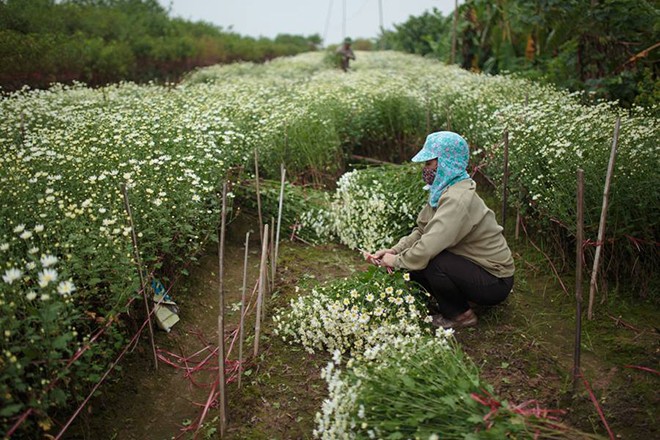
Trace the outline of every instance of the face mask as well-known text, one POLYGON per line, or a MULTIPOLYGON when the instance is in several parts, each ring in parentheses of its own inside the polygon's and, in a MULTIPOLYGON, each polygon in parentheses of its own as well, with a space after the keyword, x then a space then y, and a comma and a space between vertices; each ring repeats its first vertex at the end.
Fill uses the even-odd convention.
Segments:
POLYGON ((435 179, 437 171, 437 169, 433 169, 425 167, 424 167, 422 171, 422 178, 424 182, 428 185, 432 185, 435 179))

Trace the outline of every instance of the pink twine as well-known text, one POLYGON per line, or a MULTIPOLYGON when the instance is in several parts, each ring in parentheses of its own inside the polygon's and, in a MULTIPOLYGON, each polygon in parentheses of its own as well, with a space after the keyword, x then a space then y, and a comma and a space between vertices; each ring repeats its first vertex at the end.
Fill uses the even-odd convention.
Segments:
POLYGON ((595 407, 600 418, 608 433, 610 440, 615 440, 615 436, 611 430, 606 420, 603 412, 588 382, 580 370, 578 375, 582 380, 589 394, 591 400, 595 407))
POLYGON ((657 371, 648 367, 639 366, 635 365, 625 365, 624 367, 626 368, 635 369, 652 373, 656 375, 660 375, 660 372, 657 371))

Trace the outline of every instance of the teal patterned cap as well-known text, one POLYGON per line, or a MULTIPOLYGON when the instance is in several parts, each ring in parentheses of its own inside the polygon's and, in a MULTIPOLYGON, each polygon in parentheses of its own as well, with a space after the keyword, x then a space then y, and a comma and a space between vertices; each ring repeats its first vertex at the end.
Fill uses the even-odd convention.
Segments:
POLYGON ((435 208, 438 206, 439 200, 443 192, 449 187, 461 181, 470 178, 466 170, 469 160, 469 147, 467 141, 462 137, 454 132, 444 131, 429 134, 423 147, 412 159, 413 162, 423 162, 434 159, 438 160, 435 179, 432 184, 427 187, 429 191, 429 204, 435 208))
POLYGON ((430 133, 427 137, 423 147, 411 160, 414 162, 423 162, 443 156, 467 155, 469 148, 465 139, 456 133, 448 131, 430 133))

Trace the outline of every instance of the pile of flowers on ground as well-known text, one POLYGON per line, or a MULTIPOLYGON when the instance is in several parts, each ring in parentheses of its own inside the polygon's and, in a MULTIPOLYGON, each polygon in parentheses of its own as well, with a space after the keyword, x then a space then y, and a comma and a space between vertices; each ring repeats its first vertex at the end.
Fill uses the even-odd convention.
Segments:
POLYGON ((302 344, 310 353, 319 350, 350 352, 357 356, 367 348, 375 345, 395 334, 403 334, 412 335, 424 332, 424 326, 420 325, 426 317, 426 307, 425 303, 428 293, 411 281, 408 274, 397 272, 389 274, 382 268, 373 267, 368 271, 356 274, 351 277, 314 288, 310 293, 291 301, 290 308, 280 311, 274 318, 277 325, 275 330, 285 341, 302 344))
POLYGON ((531 404, 515 406, 499 401, 493 396, 491 387, 480 379, 478 369, 463 352, 455 341, 452 330, 438 330, 436 335, 421 334, 393 336, 366 350, 361 358, 350 358, 342 365, 342 354, 338 350, 321 374, 328 384, 329 394, 316 418, 317 426, 314 432, 315 438, 330 439, 501 439, 506 438, 529 439, 542 438, 571 439, 594 438, 561 425, 553 414, 560 411, 545 410, 531 404))
POLYGON ((480 379, 478 369, 464 353, 453 337, 453 330, 437 330, 434 335, 429 326, 425 302, 429 297, 405 274, 391 273, 375 267, 349 278, 317 287, 308 294, 291 301, 290 308, 281 311, 275 316, 276 328, 275 332, 291 343, 300 343, 308 352, 325 351, 333 353, 332 359, 320 375, 328 384, 329 393, 316 417, 314 437, 325 439, 463 439, 540 438, 576 439, 593 437, 562 425, 554 415, 563 411, 542 409, 534 400, 517 406, 499 400, 494 396, 492 387, 480 379))

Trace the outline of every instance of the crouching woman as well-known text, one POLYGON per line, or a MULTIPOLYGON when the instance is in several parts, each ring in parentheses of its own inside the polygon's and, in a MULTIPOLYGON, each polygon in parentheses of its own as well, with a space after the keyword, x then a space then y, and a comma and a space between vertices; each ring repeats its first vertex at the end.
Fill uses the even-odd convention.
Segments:
POLYGON ((417 225, 408 236, 403 237, 393 248, 379 250, 373 254, 365 254, 365 258, 378 261, 381 265, 409 270, 412 279, 424 286, 437 302, 439 314, 431 315, 434 327, 455 328, 477 325, 477 317, 469 304, 494 305, 505 300, 512 289, 514 278, 514 264, 511 252, 503 235, 503 229, 497 222, 493 211, 487 207, 476 191, 476 184, 467 173, 469 147, 464 138, 453 132, 443 131, 429 134, 421 150, 412 158, 412 162, 424 162, 423 179, 429 192, 428 201, 417 217, 417 225))

